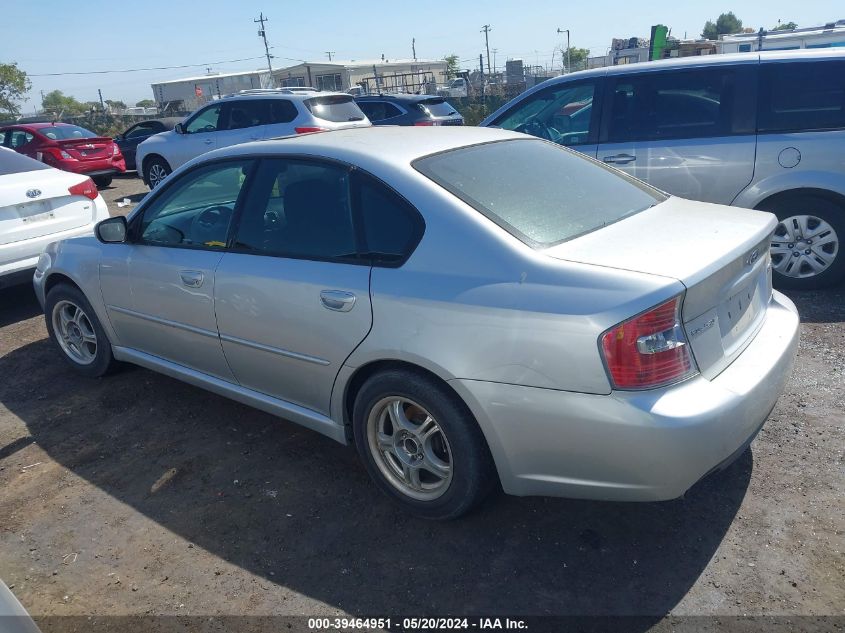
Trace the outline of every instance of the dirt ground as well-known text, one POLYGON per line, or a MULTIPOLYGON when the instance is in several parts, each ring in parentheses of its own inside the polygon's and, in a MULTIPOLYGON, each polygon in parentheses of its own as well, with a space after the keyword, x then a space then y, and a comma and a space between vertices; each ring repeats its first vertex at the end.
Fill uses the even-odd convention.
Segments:
MULTIPOLYGON (((753 446, 729 469, 705 479, 680 500, 656 504, 626 504, 498 496, 467 519, 441 525, 411 518, 380 495, 351 450, 305 429, 146 370, 132 367, 106 379, 88 380, 72 374, 47 339, 43 319, 30 288, 0 289, 0 576, 36 618, 59 615, 214 615, 259 614, 320 615, 642 615, 656 622, 663 615, 845 616, 845 514, 843 460, 845 429, 845 290, 790 294, 802 313, 802 341, 792 380, 753 446)), ((115 213, 119 199, 139 200, 147 188, 127 176, 102 193, 115 213)))

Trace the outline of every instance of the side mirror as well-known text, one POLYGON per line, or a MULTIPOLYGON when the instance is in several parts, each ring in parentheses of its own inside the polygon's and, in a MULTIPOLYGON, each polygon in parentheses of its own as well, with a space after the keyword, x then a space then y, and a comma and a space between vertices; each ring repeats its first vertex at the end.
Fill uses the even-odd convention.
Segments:
POLYGON ((126 241, 128 230, 126 218, 122 216, 116 216, 99 222, 95 227, 95 233, 97 238, 104 243, 122 243, 126 241))
POLYGON ((182 123, 177 123, 174 127, 174 131, 178 134, 184 134, 185 132, 182 123))

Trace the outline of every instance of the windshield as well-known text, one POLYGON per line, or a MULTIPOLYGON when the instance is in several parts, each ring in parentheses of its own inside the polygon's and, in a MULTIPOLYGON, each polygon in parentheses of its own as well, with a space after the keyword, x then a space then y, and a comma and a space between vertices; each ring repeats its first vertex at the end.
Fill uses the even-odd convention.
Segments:
POLYGON ((431 117, 440 117, 449 116, 457 114, 456 110, 447 102, 441 98, 439 99, 427 99, 416 104, 425 114, 431 117))
POLYGON ((530 139, 515 139, 461 148, 419 159, 413 163, 417 170, 501 226, 517 238, 534 247, 547 247, 592 231, 641 211, 665 199, 661 193, 635 180, 551 143, 530 139))
POLYGON ((96 133, 81 127, 73 125, 63 125, 61 126, 42 127, 37 131, 49 139, 58 140, 93 138, 98 136, 96 133))
POLYGON ((311 113, 316 117, 327 121, 336 122, 342 122, 363 121, 367 119, 352 97, 348 95, 334 95, 307 99, 304 103, 311 113))

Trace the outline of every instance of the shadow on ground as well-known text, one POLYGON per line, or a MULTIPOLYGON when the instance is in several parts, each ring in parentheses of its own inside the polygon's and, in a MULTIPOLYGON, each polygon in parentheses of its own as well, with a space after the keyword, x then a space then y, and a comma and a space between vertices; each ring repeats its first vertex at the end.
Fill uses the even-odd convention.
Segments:
POLYGON ((444 524, 424 522, 408 516, 384 498, 369 481, 354 451, 296 426, 146 370, 134 369, 96 381, 75 376, 46 339, 23 346, 0 358, 0 403, 25 422, 36 443, 64 467, 167 528, 227 561, 309 597, 353 614, 370 615, 400 611, 406 614, 634 614, 654 616, 665 614, 681 600, 711 559, 742 502, 753 465, 750 451, 725 471, 705 479, 681 500, 657 504, 620 504, 541 498, 494 498, 468 519, 444 524), (155 494, 151 485, 172 467, 178 474, 155 494))
POLYGON ((796 304, 802 322, 811 323, 832 323, 845 321, 845 283, 838 286, 817 291, 782 291, 796 304))
POLYGON ((43 314, 41 308, 36 297, 30 281, 4 288, 0 287, 0 328, 43 314))

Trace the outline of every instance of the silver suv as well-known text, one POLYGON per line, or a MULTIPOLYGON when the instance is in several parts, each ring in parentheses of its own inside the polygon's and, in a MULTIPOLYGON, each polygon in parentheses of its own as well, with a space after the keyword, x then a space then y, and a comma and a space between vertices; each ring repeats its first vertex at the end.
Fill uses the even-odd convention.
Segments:
POLYGON ((249 90, 216 100, 197 110, 173 130, 152 136, 137 147, 136 163, 145 183, 153 189, 174 170, 190 160, 209 151, 246 142, 312 132, 367 126, 372 125, 350 95, 341 93, 301 92, 283 89, 249 90))
POLYGON ((845 276, 845 259, 839 246, 845 232, 845 51, 784 51, 698 57, 595 69, 552 79, 517 97, 480 123, 519 131, 564 144, 646 181, 674 195, 697 200, 772 211, 780 221, 770 247, 776 286, 806 290, 834 284, 845 276))

